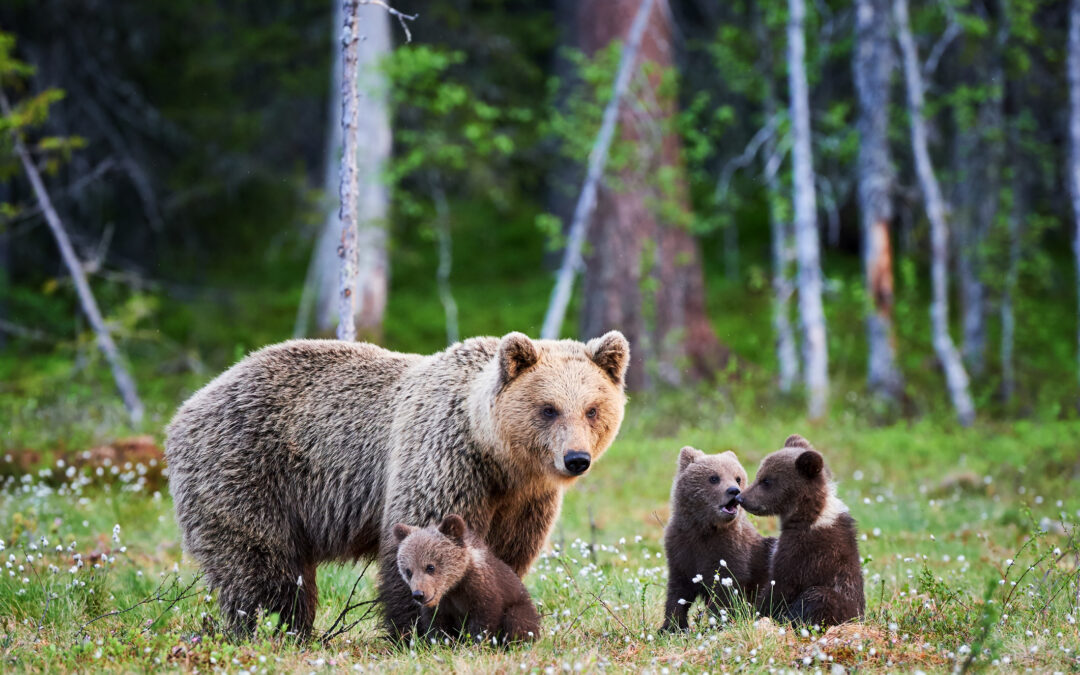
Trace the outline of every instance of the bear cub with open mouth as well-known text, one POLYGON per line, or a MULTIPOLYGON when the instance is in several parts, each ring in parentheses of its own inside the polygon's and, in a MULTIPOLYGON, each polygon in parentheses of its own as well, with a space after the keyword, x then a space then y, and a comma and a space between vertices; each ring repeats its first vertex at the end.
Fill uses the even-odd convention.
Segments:
POLYGON ((743 507, 753 515, 779 515, 781 532, 771 563, 771 578, 774 582, 771 613, 775 618, 825 626, 861 618, 865 610, 863 576, 857 542, 856 522, 850 515, 846 506, 836 495, 836 489, 823 458, 806 439, 793 434, 785 441, 784 448, 765 457, 758 470, 753 484, 738 497, 743 507))
POLYGON ((735 453, 729 451, 711 456, 687 445, 680 452, 677 472, 671 495, 671 518, 665 530, 665 551, 668 561, 669 573, 663 630, 687 629, 689 611, 696 598, 703 596, 710 611, 716 613, 720 608, 730 609, 744 602, 755 610, 763 594, 768 594, 769 561, 776 539, 760 535, 736 500, 749 481, 735 453))
POLYGON ((524 584, 508 565, 493 555, 478 536, 469 530, 461 516, 450 514, 439 525, 421 528, 399 523, 394 526, 393 533, 399 543, 397 562, 400 574, 408 585, 414 601, 422 606, 417 630, 428 639, 438 632, 454 638, 464 637, 494 639, 500 643, 534 640, 540 633, 540 617, 524 584))

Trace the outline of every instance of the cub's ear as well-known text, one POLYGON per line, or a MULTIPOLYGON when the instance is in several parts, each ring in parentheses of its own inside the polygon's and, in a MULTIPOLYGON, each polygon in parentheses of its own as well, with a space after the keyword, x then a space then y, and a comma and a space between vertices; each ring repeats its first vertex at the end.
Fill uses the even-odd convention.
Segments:
POLYGON ((591 359, 604 371, 615 384, 622 386, 624 382, 624 376, 629 364, 630 352, 629 343, 620 331, 610 331, 602 336, 591 340, 586 345, 586 350, 591 359))
POLYGON ((806 450, 799 455, 795 463, 798 471, 807 478, 815 478, 820 474, 824 466, 824 461, 822 455, 814 450, 806 450))
POLYGON ((519 332, 512 332, 501 338, 498 350, 498 362, 501 382, 505 384, 514 379, 524 371, 538 362, 539 358, 539 352, 532 340, 524 334, 519 332))
POLYGON ((793 434, 786 439, 783 447, 796 447, 808 449, 814 449, 810 442, 799 434, 793 434))
POLYGON ((685 446, 680 450, 679 457, 679 471, 685 470, 688 466, 696 460, 704 456, 705 453, 690 446, 685 446))
POLYGON ((735 452, 731 450, 728 450, 721 454, 724 456, 728 456, 733 460, 737 462, 739 461, 737 456, 735 452))
POLYGON ((416 528, 407 525, 402 523, 394 524, 393 531, 394 536, 399 543, 410 535, 416 528))
POLYGON ((458 515, 451 514, 446 516, 440 524, 438 529, 443 534, 449 538, 456 541, 461 541, 465 535, 466 527, 465 521, 458 515))

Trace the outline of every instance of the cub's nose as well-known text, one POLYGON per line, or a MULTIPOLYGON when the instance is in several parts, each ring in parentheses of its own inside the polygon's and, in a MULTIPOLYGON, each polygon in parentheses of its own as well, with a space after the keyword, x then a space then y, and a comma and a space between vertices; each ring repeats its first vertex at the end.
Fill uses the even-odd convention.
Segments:
POLYGON ((589 453, 579 451, 570 451, 564 457, 564 465, 569 472, 574 475, 579 475, 585 472, 591 466, 591 458, 589 453))
POLYGON ((423 591, 419 590, 414 590, 412 593, 412 598, 419 603, 423 603, 425 599, 425 595, 423 591))
POLYGON ((740 493, 740 489, 735 486, 730 486, 726 491, 727 495, 731 497, 737 497, 740 493))

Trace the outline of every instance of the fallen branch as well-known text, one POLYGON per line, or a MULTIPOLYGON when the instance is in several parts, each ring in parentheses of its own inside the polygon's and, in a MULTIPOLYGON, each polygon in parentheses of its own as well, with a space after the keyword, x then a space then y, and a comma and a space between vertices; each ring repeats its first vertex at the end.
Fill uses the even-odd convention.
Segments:
MULTIPOLYGON (((109 363, 117 386, 133 424, 138 424, 142 419, 144 407, 137 393, 135 383, 128 371, 106 325, 87 281, 86 276, 65 229, 53 205, 40 174, 17 129, 12 129, 13 149, 20 160, 31 184, 46 221, 56 240, 63 259, 73 279, 82 308, 95 332, 98 345, 109 363)), ((10 116, 12 111, 6 95, 0 90, 0 110, 6 116, 10 116)))
POLYGON ((372 562, 368 562, 363 569, 354 584, 346 601, 345 606, 336 618, 331 627, 324 632, 320 640, 325 645, 333 639, 347 632, 357 625, 362 620, 367 617, 376 600, 363 601, 353 604, 352 601, 360 581, 363 579, 372 562), (348 613, 364 605, 369 605, 369 610, 364 613, 361 618, 346 626, 343 622, 348 613))

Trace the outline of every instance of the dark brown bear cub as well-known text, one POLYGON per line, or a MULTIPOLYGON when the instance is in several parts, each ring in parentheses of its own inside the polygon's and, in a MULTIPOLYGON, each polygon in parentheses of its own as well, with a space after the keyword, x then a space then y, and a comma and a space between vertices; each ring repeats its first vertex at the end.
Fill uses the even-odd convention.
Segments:
POLYGON ((698 596, 704 596, 710 612, 732 607, 741 602, 749 602, 753 608, 768 585, 769 561, 776 539, 761 537, 735 499, 748 482, 746 473, 733 451, 710 455, 688 446, 680 451, 677 473, 671 495, 671 519, 665 530, 665 549, 669 570, 667 597, 663 630, 687 629, 689 608, 698 596))
POLYGON ((861 618, 865 609, 862 569, 856 538, 856 523, 836 494, 835 485, 821 455, 802 436, 794 435, 786 439, 784 448, 765 457, 758 470, 753 484, 738 497, 742 506, 753 515, 779 515, 781 532, 771 563, 771 579, 775 581, 771 612, 777 618, 824 626, 861 618))
POLYGON ((539 635, 540 618, 527 590, 520 579, 508 565, 494 556, 458 515, 447 515, 439 525, 419 528, 397 523, 392 531, 399 542, 397 557, 399 571, 421 609, 418 627, 420 633, 431 638, 435 632, 459 638, 463 633, 474 638, 494 639, 500 643, 532 640, 539 635))

